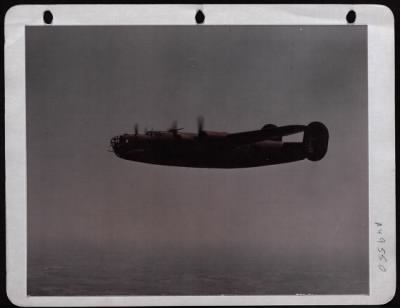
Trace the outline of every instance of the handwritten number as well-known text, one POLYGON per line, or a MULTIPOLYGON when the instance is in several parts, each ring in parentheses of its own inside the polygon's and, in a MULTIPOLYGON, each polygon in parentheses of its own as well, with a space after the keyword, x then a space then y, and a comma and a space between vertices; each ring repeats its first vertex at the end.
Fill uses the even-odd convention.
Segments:
MULTIPOLYGON (((388 260, 386 256, 386 251, 384 247, 378 247, 377 248, 378 254, 378 258, 380 263, 377 265, 378 269, 382 272, 386 272, 387 270, 386 266, 382 263, 388 263, 388 260)), ((376 234, 381 236, 378 238, 377 238, 376 242, 382 244, 381 246, 383 246, 384 243, 386 243, 386 240, 383 235, 383 224, 379 222, 375 222, 376 228, 376 234)))
POLYGON ((383 261, 387 262, 387 258, 383 255, 379 255, 379 260, 382 260, 380 261, 385 260, 383 261))

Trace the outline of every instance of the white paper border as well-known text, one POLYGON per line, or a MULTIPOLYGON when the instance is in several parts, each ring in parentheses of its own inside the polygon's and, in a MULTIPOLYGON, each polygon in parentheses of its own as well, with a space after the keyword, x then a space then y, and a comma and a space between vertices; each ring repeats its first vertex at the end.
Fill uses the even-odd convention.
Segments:
POLYGON ((306 305, 329 304, 335 305, 360 304, 381 304, 389 301, 395 295, 396 277, 395 250, 395 143, 394 58, 394 18, 390 9, 380 5, 24 5, 12 7, 7 13, 5 19, 5 125, 6 189, 6 242, 7 292, 9 298, 14 304, 24 306, 122 306, 241 305, 306 305), (272 295, 258 296, 73 296, 69 297, 53 296, 27 296, 27 262, 26 207, 27 203, 25 89, 25 25, 52 26, 43 24, 43 12, 50 9, 54 16, 53 25, 195 25, 195 12, 200 9, 206 14, 204 25, 347 25, 345 17, 349 10, 353 10, 357 13, 356 25, 368 25, 368 84, 369 182, 369 207, 370 295, 303 295, 278 296, 272 295), (382 272, 377 268, 380 263, 378 248, 384 247, 388 261, 385 265, 388 271, 382 272), (378 234, 378 229, 375 222, 383 223, 382 234, 378 234), (376 242, 383 236, 385 240, 384 244, 376 242))

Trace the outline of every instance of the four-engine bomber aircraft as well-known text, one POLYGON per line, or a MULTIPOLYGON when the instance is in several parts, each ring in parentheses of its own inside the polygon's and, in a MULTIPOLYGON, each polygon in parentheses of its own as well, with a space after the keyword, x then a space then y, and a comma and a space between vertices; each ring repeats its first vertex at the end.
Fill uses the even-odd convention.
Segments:
POLYGON ((258 130, 235 133, 216 132, 203 130, 203 118, 198 118, 198 133, 181 132, 175 121, 168 131, 147 131, 140 135, 136 124, 134 134, 125 134, 111 138, 111 146, 115 154, 122 159, 146 163, 162 165, 203 168, 244 168, 278 164, 308 159, 312 161, 321 160, 327 152, 329 136, 328 130, 325 125, 319 122, 313 122, 307 125, 290 125, 278 127, 270 123, 258 130), (303 132, 303 142, 283 142, 282 137, 303 132))

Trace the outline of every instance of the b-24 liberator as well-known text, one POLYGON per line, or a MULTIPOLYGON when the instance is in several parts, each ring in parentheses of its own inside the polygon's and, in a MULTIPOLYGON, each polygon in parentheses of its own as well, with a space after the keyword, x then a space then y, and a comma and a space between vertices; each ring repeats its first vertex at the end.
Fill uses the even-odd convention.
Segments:
POLYGON ((162 131, 149 130, 140 135, 138 125, 135 125, 134 132, 130 134, 126 133, 112 138, 111 143, 112 151, 120 158, 132 161, 159 165, 202 168, 242 168, 281 164, 307 159, 311 161, 319 161, 326 155, 328 147, 329 133, 325 125, 319 122, 312 122, 307 125, 292 125, 278 126, 271 124, 264 125, 261 129, 234 133, 207 131, 203 129, 203 118, 198 118, 198 133, 183 132, 175 121, 168 130, 162 131), (303 133, 302 142, 284 142, 283 137, 299 133, 303 133))

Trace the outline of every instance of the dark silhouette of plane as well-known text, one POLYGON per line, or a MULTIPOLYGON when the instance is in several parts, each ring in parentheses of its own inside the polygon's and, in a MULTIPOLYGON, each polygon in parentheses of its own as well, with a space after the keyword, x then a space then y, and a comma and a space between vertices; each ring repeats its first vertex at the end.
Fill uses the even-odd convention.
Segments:
POLYGON ((269 123, 258 130, 234 133, 207 131, 203 130, 204 119, 200 117, 198 121, 198 133, 192 133, 182 132, 175 121, 168 131, 147 131, 143 134, 139 134, 137 124, 133 134, 125 134, 113 137, 111 141, 112 151, 120 158, 133 161, 160 165, 205 168, 244 168, 278 164, 292 162, 307 159, 311 161, 321 160, 325 156, 328 147, 329 133, 325 125, 319 122, 313 122, 307 125, 297 125, 277 126, 269 123), (303 142, 284 142, 282 137, 303 132, 303 142))

